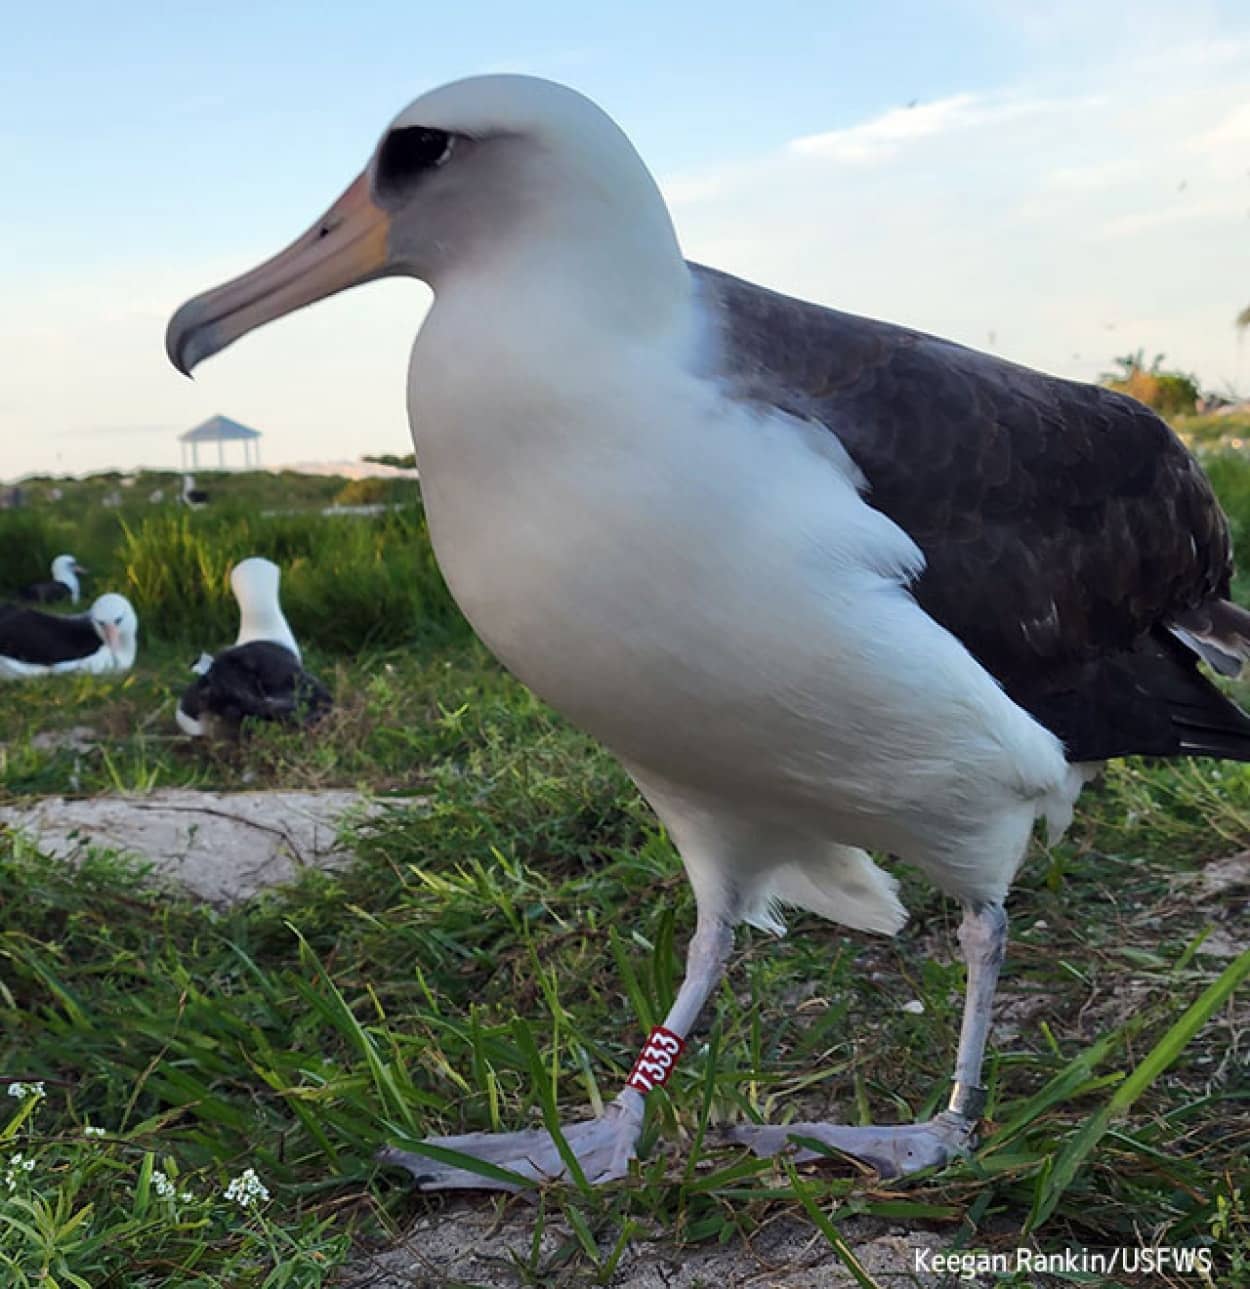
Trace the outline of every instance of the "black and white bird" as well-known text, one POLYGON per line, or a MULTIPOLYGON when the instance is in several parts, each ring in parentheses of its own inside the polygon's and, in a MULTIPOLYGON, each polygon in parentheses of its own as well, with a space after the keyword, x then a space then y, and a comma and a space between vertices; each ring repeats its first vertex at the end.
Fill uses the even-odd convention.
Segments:
POLYGON ((19 599, 33 603, 52 603, 68 599, 73 605, 79 602, 81 590, 78 577, 88 572, 69 554, 62 554, 53 559, 51 566, 51 580, 28 584, 19 591, 19 599))
MULTIPOLYGON (((362 174, 302 238, 255 270, 182 306, 168 328, 169 357, 185 373, 253 328, 352 285, 390 274, 420 277, 435 295, 412 352, 408 405, 434 547, 451 590, 481 637, 520 679, 617 754, 676 841, 698 901, 684 984, 620 1094, 600 1117, 564 1127, 564 1137, 591 1182, 623 1176, 636 1145, 647 1089, 665 1079, 725 966, 739 921, 779 930, 782 906, 805 908, 847 926, 893 935, 905 921, 894 883, 868 850, 901 857, 962 903, 967 996, 949 1106, 928 1122, 890 1127, 813 1123, 739 1126, 734 1137, 764 1155, 785 1149, 794 1133, 900 1174, 943 1161, 972 1143, 983 1102, 981 1065, 1006 930, 1004 901, 1038 818, 1061 833, 1093 763, 1132 753, 1250 758, 1250 720, 1199 671, 1199 658, 1234 672, 1250 649, 1250 615, 1228 602, 1232 558, 1226 522, 1199 466, 1162 420, 1130 398, 1048 376, 913 330, 791 299, 683 259, 661 192, 626 137, 602 111, 568 88, 503 74, 456 82, 419 97, 389 126, 362 174)), ((432 1139, 530 1180, 568 1176, 564 1159, 544 1130, 432 1139)), ((387 1152, 429 1188, 505 1185, 415 1153, 387 1152)))
POLYGON ((196 487, 194 476, 190 474, 182 474, 182 489, 178 499, 191 509, 204 508, 209 502, 209 493, 196 487))
POLYGON ((331 705, 331 696, 322 683, 303 669, 300 648, 282 612, 279 597, 280 569, 266 558, 249 558, 238 563, 231 573, 231 586, 240 610, 240 630, 235 644, 214 656, 203 654, 193 668, 198 677, 183 693, 175 713, 178 727, 191 736, 236 734, 245 718, 289 722, 309 723, 322 715, 331 705))
POLYGON ((101 675, 127 672, 133 665, 137 651, 138 621, 134 609, 124 596, 109 592, 97 598, 85 615, 60 615, 12 605, 0 607, 0 680, 26 679, 53 674, 84 673, 101 675))

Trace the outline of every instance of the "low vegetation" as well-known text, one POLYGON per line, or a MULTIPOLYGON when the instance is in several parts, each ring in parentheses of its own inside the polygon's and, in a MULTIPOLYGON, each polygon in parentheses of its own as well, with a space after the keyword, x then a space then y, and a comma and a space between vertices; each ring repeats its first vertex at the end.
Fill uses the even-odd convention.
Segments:
MULTIPOLYGON (((628 1071, 638 1040, 673 998, 694 908, 672 847, 615 763, 503 673, 469 632, 441 585, 417 504, 373 516, 320 516, 342 480, 295 502, 282 482, 192 515, 156 505, 58 512, 64 501, 0 516, 0 566, 14 583, 45 574, 50 555, 69 548, 94 571, 89 590, 124 589, 143 620, 139 665, 124 679, 49 681, 0 689, 0 798, 144 791, 160 786, 362 787, 387 808, 352 831, 353 864, 225 911, 155 883, 132 859, 86 847, 76 868, 54 864, 18 835, 0 835, 0 1076, 0 1181, 0 1285, 300 1288, 334 1284, 353 1247, 384 1241, 433 1205, 371 1162, 376 1146, 441 1132, 525 1125, 553 1100, 571 1112, 607 1101, 628 1071), (333 684, 339 708, 314 738, 263 729, 237 747, 206 749, 175 734, 172 707, 198 649, 228 641, 234 625, 225 574, 239 555, 266 554, 284 566, 284 603, 312 667, 333 684), (91 731, 86 741, 36 737, 76 727, 91 731)), ((797 1171, 725 1148, 716 1130, 741 1118, 830 1117, 898 1122, 931 1112, 943 1097, 958 1029, 962 970, 953 954, 957 909, 904 873, 911 924, 895 942, 849 933, 804 915, 784 941, 742 932, 731 973, 669 1090, 653 1095, 637 1178, 600 1194, 557 1187, 526 1213, 534 1230, 561 1234, 517 1246, 518 1284, 608 1284, 627 1242, 743 1246, 780 1218, 804 1222, 869 1286, 838 1230, 852 1215, 936 1230, 953 1248, 1202 1246, 1215 1254, 1214 1286, 1250 1285, 1250 1009, 1234 988, 1247 976, 1248 866, 1212 865, 1250 846, 1250 766, 1119 763, 1089 792, 1069 837, 1034 853, 1010 905, 1014 929, 989 1067, 989 1136, 974 1159, 889 1187, 843 1165, 797 1171)), ((1250 465, 1233 454, 1209 462, 1239 534, 1250 526, 1250 465)))
POLYGON ((1201 391, 1196 377, 1186 373, 1163 370, 1164 354, 1156 355, 1149 366, 1145 364, 1144 351, 1138 349, 1135 353, 1116 358, 1117 371, 1104 375, 1103 382, 1107 387, 1129 395, 1167 417, 1195 414, 1201 391))

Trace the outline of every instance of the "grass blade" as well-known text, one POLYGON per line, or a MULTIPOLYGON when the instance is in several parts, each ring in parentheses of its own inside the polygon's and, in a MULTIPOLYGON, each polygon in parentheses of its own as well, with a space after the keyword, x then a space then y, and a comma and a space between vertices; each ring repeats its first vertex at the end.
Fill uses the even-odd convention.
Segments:
POLYGON ((1128 1109, 1179 1056, 1190 1041, 1250 974, 1250 949, 1234 960, 1178 1019, 1117 1089, 1101 1109, 1091 1116, 1055 1159, 1054 1168, 1042 1180, 1025 1229, 1028 1233, 1036 1230, 1050 1218, 1081 1165, 1108 1130, 1114 1118, 1128 1109))

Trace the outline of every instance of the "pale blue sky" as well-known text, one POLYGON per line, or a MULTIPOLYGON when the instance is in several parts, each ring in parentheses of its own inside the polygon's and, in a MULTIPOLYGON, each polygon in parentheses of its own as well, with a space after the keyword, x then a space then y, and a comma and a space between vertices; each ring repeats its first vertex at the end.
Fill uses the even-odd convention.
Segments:
POLYGON ((1250 11, 1242 2, 1046 5, 989 0, 871 5, 826 3, 631 5, 456 3, 90 5, 76 2, 6 15, 0 26, 0 154, 5 198, 0 211, 0 474, 176 462, 174 432, 217 410, 264 429, 269 461, 328 459, 405 448, 403 364, 427 297, 414 283, 380 283, 266 330, 204 367, 193 386, 167 369, 160 344, 165 318, 183 298, 265 257, 308 224, 357 172, 387 120, 415 95, 444 80, 487 70, 527 71, 567 82, 599 101, 626 129, 667 192, 688 253, 784 290, 926 328, 1055 371, 1088 378, 1124 349, 1164 350, 1211 385, 1246 380, 1230 322, 1250 298, 1250 11))

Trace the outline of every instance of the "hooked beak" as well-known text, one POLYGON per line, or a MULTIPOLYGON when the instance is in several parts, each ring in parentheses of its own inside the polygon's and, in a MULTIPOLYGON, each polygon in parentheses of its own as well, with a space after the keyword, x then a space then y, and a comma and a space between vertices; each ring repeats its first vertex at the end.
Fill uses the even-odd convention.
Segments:
POLYGON ((104 642, 110 651, 115 654, 119 653, 121 644, 120 633, 120 627, 114 623, 97 623, 98 628, 104 642))
POLYGON ((73 564, 73 572, 77 575, 85 575, 89 573, 89 570, 85 567, 77 563, 73 564))
POLYGON ((388 215, 370 197, 367 173, 362 173, 322 218, 290 246, 256 268, 183 304, 171 319, 166 334, 166 351, 175 368, 189 377, 195 366, 253 329, 342 290, 387 274, 388 215))

